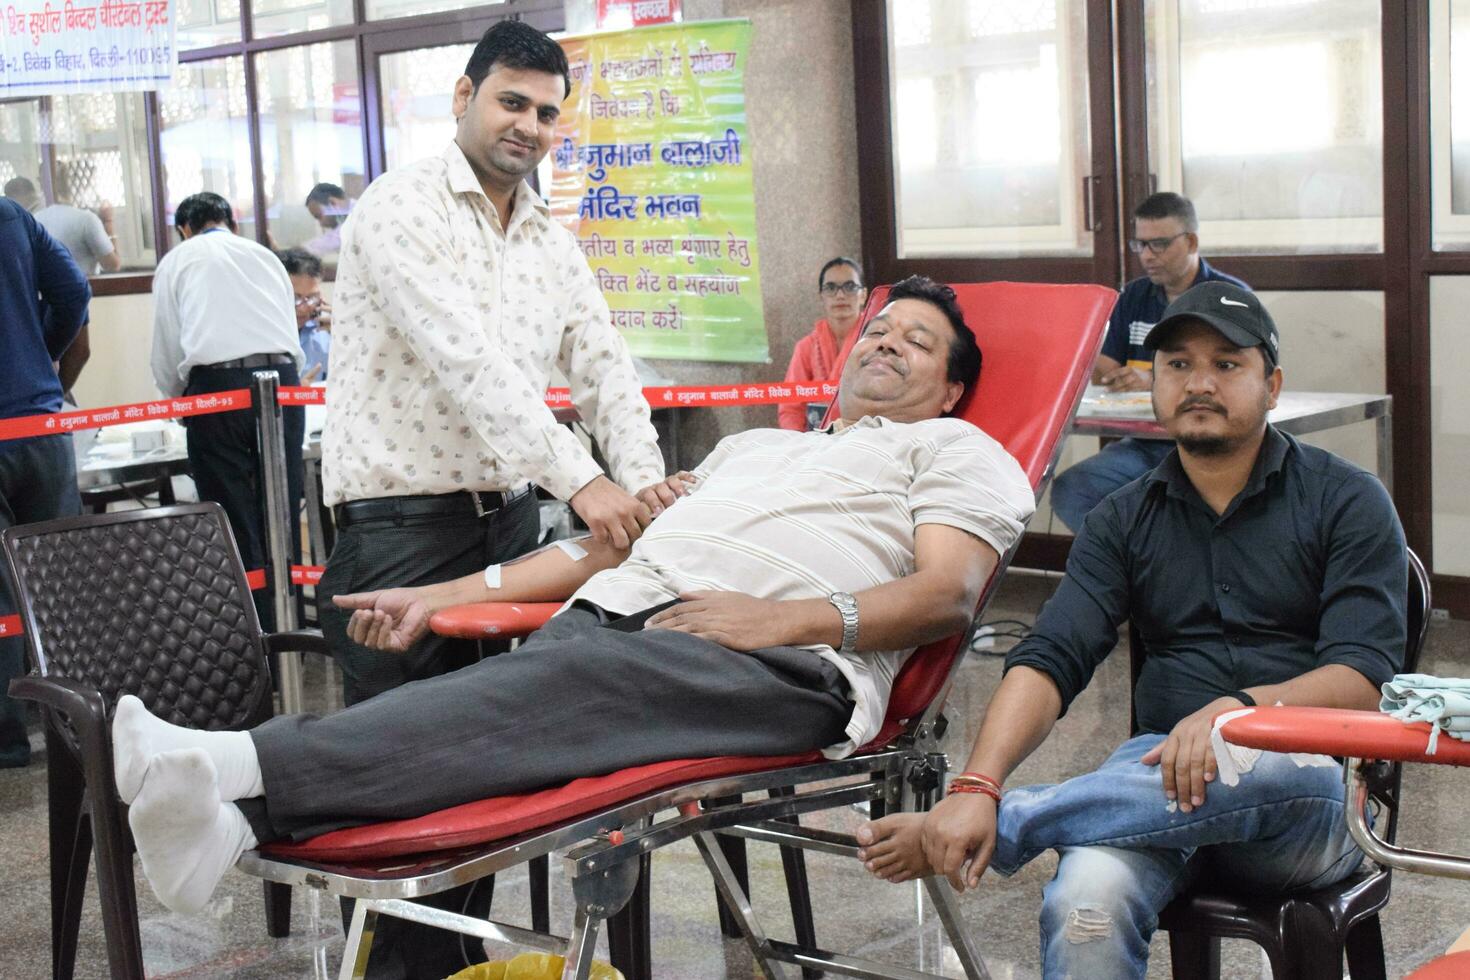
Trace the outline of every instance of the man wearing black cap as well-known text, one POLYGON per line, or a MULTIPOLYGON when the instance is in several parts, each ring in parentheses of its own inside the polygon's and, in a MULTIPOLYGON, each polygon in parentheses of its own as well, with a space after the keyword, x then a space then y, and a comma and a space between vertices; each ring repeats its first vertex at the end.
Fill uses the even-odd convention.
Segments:
POLYGON ((1008 876, 1046 849, 1061 857, 1040 912, 1044 977, 1143 977, 1159 911, 1203 871, 1248 891, 1272 892, 1323 886, 1349 875, 1362 858, 1343 827, 1343 783, 1331 759, 1319 766, 1293 756, 1227 750, 1211 737, 1216 715, 1264 703, 1376 709, 1379 686, 1400 668, 1405 644, 1406 553, 1402 530, 1387 492, 1373 476, 1322 450, 1300 444, 1266 423, 1282 385, 1277 328, 1254 294, 1227 283, 1205 283, 1177 298, 1144 341, 1153 358, 1152 405, 1178 447, 1150 474, 1109 496, 1086 519, 1070 554, 1066 576, 1029 637, 1012 650, 962 779, 931 813, 889 816, 860 830, 864 861, 873 873, 893 881, 942 872, 959 889, 976 886, 988 866, 1008 876), (1113 647, 1125 618, 1137 625, 1148 653, 1134 692, 1138 731, 1095 771, 1056 785, 1001 791, 1004 780, 1043 740, 1113 647))

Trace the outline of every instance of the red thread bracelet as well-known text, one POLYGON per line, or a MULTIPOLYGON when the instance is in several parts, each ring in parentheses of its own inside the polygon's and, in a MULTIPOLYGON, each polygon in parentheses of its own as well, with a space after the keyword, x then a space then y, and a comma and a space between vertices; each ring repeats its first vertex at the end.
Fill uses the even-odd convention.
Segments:
POLYGON ((991 786, 975 783, 952 784, 947 791, 951 794, 983 794, 993 799, 998 805, 1001 801, 1001 793, 991 786))

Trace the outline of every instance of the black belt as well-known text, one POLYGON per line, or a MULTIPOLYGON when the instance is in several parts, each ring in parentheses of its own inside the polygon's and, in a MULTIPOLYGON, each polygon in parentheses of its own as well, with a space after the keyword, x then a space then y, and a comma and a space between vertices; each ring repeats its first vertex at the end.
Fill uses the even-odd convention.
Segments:
POLYGON ((244 357, 198 366, 205 368, 229 369, 236 368, 261 368, 295 362, 294 357, 288 354, 279 353, 249 355, 244 357))
POLYGON ((375 520, 399 520, 405 518, 432 516, 464 516, 482 517, 500 510, 531 493, 531 486, 515 491, 464 491, 450 494, 385 497, 350 501, 333 507, 334 520, 340 529, 352 524, 375 520))

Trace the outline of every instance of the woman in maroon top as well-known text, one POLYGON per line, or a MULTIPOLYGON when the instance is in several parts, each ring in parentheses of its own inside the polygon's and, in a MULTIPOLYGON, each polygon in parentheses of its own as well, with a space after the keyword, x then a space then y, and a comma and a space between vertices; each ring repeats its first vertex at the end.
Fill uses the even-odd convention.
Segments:
MULTIPOLYGON (((857 323, 867 297, 860 266, 850 258, 838 257, 826 262, 819 274, 819 291, 826 316, 816 321, 812 332, 797 342, 785 378, 787 382, 835 381, 839 371, 838 356, 850 332, 857 323)), ((806 431, 819 425, 827 407, 825 403, 804 404, 788 403, 778 407, 779 427, 796 431, 806 431)))

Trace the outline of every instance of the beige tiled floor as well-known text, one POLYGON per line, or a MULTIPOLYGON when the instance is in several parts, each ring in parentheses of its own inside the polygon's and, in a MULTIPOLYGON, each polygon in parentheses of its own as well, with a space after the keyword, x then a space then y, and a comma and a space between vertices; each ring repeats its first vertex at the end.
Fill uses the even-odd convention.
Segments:
MULTIPOLYGON (((140 899, 143 938, 150 978, 299 978, 335 976, 343 940, 335 903, 298 889, 291 937, 278 941, 265 938, 259 883, 234 873, 206 913, 188 918, 167 914, 144 889, 140 899)), ((867 879, 855 862, 817 855, 809 858, 819 937, 824 944, 960 977, 936 923, 914 886, 890 886, 867 879)), ((50 975, 44 759, 23 771, 0 771, 0 953, 0 980, 46 977, 50 975)), ((653 864, 654 950, 657 976, 682 980, 756 975, 745 947, 718 935, 712 886, 692 843, 661 851, 653 864)), ((989 879, 978 893, 961 898, 961 908, 997 980, 1038 977, 1036 919, 1041 890, 1055 863, 1043 856, 1010 880, 989 879)), ((1052 782, 1098 764, 1124 735, 1128 725, 1127 659, 1120 648, 1041 750, 1017 774, 1015 782, 1052 782)), ((1399 874, 1384 924, 1390 976, 1400 976, 1448 946, 1470 921, 1470 884, 1399 874)), ((1470 835, 1462 804, 1470 773, 1419 765, 1407 773, 1401 841, 1470 854, 1470 835)), ((950 700, 949 752, 962 757, 1001 668, 997 657, 971 655, 950 700)), ((752 846, 753 892, 772 936, 790 935, 779 859, 772 847, 752 846)), ((1470 675, 1470 623, 1434 623, 1423 665, 1429 673, 1470 675)), ((1012 574, 986 618, 1032 619, 1052 584, 1039 576, 1012 574)), ((89 895, 76 976, 80 979, 107 977, 105 949, 94 891, 89 895)), ((525 873, 503 875, 497 886, 496 913, 511 921, 527 921, 525 873)), ((1252 979, 1268 975, 1254 946, 1231 941, 1225 945, 1225 976, 1252 979)), ((570 901, 564 882, 553 880, 553 920, 563 930, 570 921, 570 901)), ((1168 977, 1167 939, 1156 937, 1150 977, 1168 977)), ((861 815, 847 810, 824 817, 830 826, 855 826, 861 815)), ((308 677, 320 702, 322 677, 308 677)))

